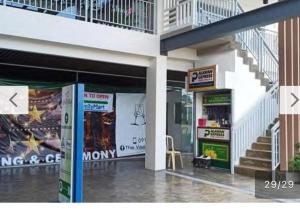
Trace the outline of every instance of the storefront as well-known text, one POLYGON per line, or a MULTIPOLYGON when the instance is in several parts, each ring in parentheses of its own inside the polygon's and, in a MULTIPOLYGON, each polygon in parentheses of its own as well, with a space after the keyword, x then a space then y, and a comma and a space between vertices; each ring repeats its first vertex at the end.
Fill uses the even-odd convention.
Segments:
POLYGON ((194 124, 195 129, 194 142, 194 165, 201 167, 210 167, 210 166, 230 170, 231 140, 232 109, 232 94, 230 89, 219 89, 217 82, 217 66, 210 66, 207 67, 190 70, 188 74, 188 91, 194 94, 194 112, 195 117, 194 124))

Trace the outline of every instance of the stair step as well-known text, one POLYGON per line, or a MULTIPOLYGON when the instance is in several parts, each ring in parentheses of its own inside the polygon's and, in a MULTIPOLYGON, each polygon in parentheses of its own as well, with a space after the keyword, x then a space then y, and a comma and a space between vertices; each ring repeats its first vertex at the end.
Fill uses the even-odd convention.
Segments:
POLYGON ((252 149, 248 149, 246 152, 246 157, 254 157, 258 158, 271 159, 272 155, 272 152, 270 151, 258 150, 252 149))
POLYGON ((238 165, 240 166, 235 166, 235 173, 251 177, 256 177, 262 179, 269 179, 270 177, 270 175, 271 169, 257 167, 255 166, 248 166, 238 165), (255 173, 258 172, 257 176, 255 176, 255 173))
POLYGON ((262 137, 262 136, 257 139, 258 142, 267 143, 271 143, 271 137, 269 136, 262 137))
POLYGON ((240 165, 247 166, 253 166, 262 168, 266 168, 271 169, 272 163, 271 165, 271 160, 269 159, 253 157, 241 157, 240 160, 240 165))
POLYGON ((257 142, 252 144, 252 149, 261 150, 271 151, 272 148, 270 143, 267 143, 257 142))

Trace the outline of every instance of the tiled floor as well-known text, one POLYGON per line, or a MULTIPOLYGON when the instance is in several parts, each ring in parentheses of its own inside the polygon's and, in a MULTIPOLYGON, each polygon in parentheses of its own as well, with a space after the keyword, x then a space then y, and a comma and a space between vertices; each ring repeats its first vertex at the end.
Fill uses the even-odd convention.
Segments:
MULTIPOLYGON (((217 186, 196 181, 186 178, 175 176, 169 171, 154 172, 144 169, 144 159, 131 159, 129 160, 123 160, 99 162, 90 162, 84 164, 84 201, 89 202, 253 202, 255 201, 260 202, 264 200, 256 199, 253 195, 226 188, 222 188, 217 186)), ((58 178, 59 166, 45 166, 43 167, 11 168, 0 169, 0 202, 57 202, 58 182, 58 178)), ((204 179, 235 186, 238 188, 245 188, 244 184, 251 189, 252 184, 242 177, 231 177, 223 171, 210 171, 200 172, 189 167, 186 161, 186 169, 177 171, 177 174, 194 177, 198 175, 204 179)))

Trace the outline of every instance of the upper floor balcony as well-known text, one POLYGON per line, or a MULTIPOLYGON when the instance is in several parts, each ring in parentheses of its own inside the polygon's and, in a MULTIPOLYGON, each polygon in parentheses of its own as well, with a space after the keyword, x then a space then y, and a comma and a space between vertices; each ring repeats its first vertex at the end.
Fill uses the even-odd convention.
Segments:
POLYGON ((0 0, 0 5, 2 5, 31 11, 49 14, 68 18, 111 26, 121 28, 138 31, 151 34, 155 32, 155 25, 154 23, 156 11, 155 0, 0 0))

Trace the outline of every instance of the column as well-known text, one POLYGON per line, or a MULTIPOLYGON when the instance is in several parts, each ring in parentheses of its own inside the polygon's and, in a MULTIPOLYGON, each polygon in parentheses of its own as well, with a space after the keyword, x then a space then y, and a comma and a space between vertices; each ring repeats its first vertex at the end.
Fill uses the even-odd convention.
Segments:
POLYGON ((158 170, 164 170, 166 167, 166 139, 165 141, 166 133, 166 102, 167 70, 167 58, 164 56, 159 56, 153 60, 149 68, 147 68, 146 93, 146 112, 147 116, 146 133, 146 145, 145 164, 145 168, 157 171, 158 170))

